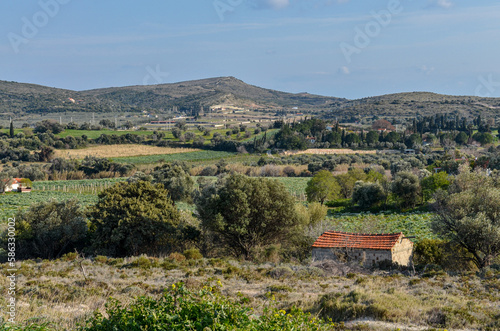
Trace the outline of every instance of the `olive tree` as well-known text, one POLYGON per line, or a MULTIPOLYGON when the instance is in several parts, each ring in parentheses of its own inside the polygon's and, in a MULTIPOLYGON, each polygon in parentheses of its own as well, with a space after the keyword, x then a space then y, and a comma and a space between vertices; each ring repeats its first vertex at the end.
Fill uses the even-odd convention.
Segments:
POLYGON ((295 200, 280 181, 261 178, 253 178, 238 174, 233 174, 223 178, 219 178, 217 182, 210 185, 205 186, 196 201, 196 209, 203 229, 217 236, 220 245, 230 251, 236 256, 242 256, 250 259, 252 250, 259 246, 285 242, 300 222, 295 210, 295 200))
POLYGON ((358 181, 355 185, 352 196, 352 203, 357 204, 362 208, 369 208, 386 200, 387 196, 382 186, 378 183, 372 183, 368 182, 358 181))
POLYGON ((495 258, 500 255, 500 188, 485 174, 471 173, 467 171, 458 175, 456 181, 449 187, 448 192, 440 191, 436 194, 436 202, 435 207, 438 217, 434 220, 432 225, 435 232, 466 249, 472 255, 471 259, 478 268, 483 268, 492 264, 495 258))
POLYGON ((53 200, 32 205, 28 210, 20 212, 15 216, 16 223, 17 249, 17 253, 20 258, 43 258, 50 259, 59 257, 64 254, 84 247, 88 234, 88 226, 85 214, 78 201, 74 199, 60 202, 53 200))
POLYGON ((391 185, 391 190, 396 199, 401 207, 413 207, 418 204, 421 198, 421 189, 418 177, 410 172, 403 171, 396 174, 395 178, 391 185))
POLYGON ((332 173, 326 170, 321 170, 316 173, 312 179, 308 181, 305 191, 309 202, 313 202, 315 201, 324 204, 325 201, 334 199, 338 197, 341 188, 332 173))
POLYGON ((171 162, 155 168, 152 174, 155 183, 161 183, 169 193, 170 196, 173 201, 183 201, 192 202, 191 195, 194 189, 194 181, 189 173, 189 169, 185 163, 175 162, 171 162))
POLYGON ((91 207, 89 218, 91 225, 93 248, 97 253, 115 256, 127 256, 143 254, 156 255, 170 251, 176 240, 178 227, 180 223, 180 214, 168 195, 168 191, 160 184, 153 185, 152 183, 144 181, 139 181, 130 183, 121 182, 99 193, 97 203, 91 207))

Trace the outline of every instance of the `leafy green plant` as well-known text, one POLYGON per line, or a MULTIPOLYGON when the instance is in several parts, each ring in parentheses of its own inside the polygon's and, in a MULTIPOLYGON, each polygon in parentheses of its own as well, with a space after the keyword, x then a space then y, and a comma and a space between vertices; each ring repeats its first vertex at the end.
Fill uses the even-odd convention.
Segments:
POLYGON ((199 291, 190 291, 181 283, 173 284, 159 300, 147 297, 141 297, 127 307, 116 300, 110 300, 106 306, 106 317, 99 312, 95 312, 93 317, 88 320, 79 330, 83 331, 140 330, 199 330, 295 330, 336 330, 335 325, 313 317, 299 309, 293 308, 288 312, 278 309, 272 304, 265 308, 262 315, 258 316, 253 314, 252 309, 245 306, 239 302, 235 302, 219 294, 220 281, 217 287, 205 287, 199 291))

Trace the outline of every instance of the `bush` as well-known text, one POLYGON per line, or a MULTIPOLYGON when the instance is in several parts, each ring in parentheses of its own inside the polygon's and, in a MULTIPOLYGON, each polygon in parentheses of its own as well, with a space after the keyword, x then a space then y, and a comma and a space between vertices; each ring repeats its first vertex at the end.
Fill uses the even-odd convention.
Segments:
POLYGON ((178 233, 177 229, 180 223, 180 213, 168 197, 168 193, 161 184, 154 185, 149 182, 139 181, 134 183, 120 182, 100 193, 98 197, 98 202, 91 209, 89 215, 92 233, 92 242, 94 250, 107 255, 120 257, 143 254, 158 254, 170 251, 176 243, 178 233))
POLYGON ((307 331, 336 330, 335 326, 313 317, 299 309, 293 308, 288 313, 273 306, 266 307, 261 315, 251 317, 252 311, 239 302, 235 302, 217 293, 216 289, 212 287, 205 287, 197 292, 188 290, 180 283, 171 286, 160 299, 141 297, 131 304, 126 306, 115 300, 111 299, 106 305, 106 317, 99 312, 95 313, 80 330, 85 331, 140 330, 221 330, 278 330, 282 331, 301 330, 307 331))
POLYGON ((183 254, 176 252, 172 253, 168 256, 168 259, 177 262, 181 262, 186 260, 186 258, 183 254))
MULTIPOLYGON (((78 201, 74 199, 60 202, 56 201, 43 202, 33 205, 26 211, 18 213, 15 218, 16 222, 17 252, 18 258, 41 258, 50 259, 59 257, 76 249, 81 250, 85 245, 88 233, 88 228, 84 213, 78 201)), ((6 242, 5 233, 2 239, 6 242)))
POLYGON ((183 253, 183 254, 187 260, 198 260, 203 258, 203 256, 197 248, 190 248, 192 249, 185 250, 183 253))

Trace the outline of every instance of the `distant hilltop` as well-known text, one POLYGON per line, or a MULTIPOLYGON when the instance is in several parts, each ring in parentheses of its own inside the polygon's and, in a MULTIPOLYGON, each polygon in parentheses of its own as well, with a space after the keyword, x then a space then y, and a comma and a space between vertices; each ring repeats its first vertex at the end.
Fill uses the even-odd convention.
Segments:
POLYGON ((455 113, 460 116, 476 116, 480 114, 486 117, 495 117, 500 107, 500 98, 484 98, 472 96, 453 96, 424 92, 401 93, 378 96, 354 100, 303 93, 290 93, 263 88, 248 84, 234 77, 219 77, 190 81, 157 85, 143 85, 105 88, 82 91, 75 91, 32 84, 0 81, 0 108, 3 115, 17 115, 33 113, 46 113, 80 111, 105 112, 153 111, 160 113, 172 111, 190 112, 196 109, 213 107, 270 111, 290 110, 326 114, 330 116, 376 116, 393 117, 397 116, 412 117, 419 115, 432 115, 438 113, 455 113))

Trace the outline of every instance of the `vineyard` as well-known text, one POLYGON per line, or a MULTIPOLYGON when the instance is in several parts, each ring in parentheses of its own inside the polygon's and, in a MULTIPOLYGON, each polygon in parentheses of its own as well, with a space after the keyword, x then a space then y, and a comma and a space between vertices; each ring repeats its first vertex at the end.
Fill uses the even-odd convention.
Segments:
POLYGON ((13 217, 18 211, 26 209, 33 204, 46 201, 53 199, 60 201, 76 198, 80 201, 83 206, 87 206, 96 202, 98 193, 103 190, 111 186, 116 182, 126 180, 123 178, 115 178, 111 179, 76 180, 60 181, 46 181, 34 182, 32 192, 28 193, 8 193, 0 196, 0 223, 4 223, 9 217, 13 217))

